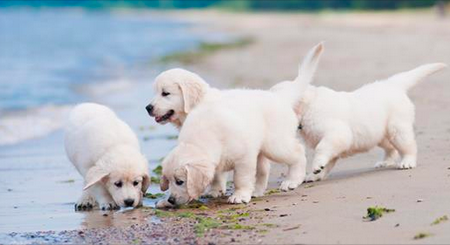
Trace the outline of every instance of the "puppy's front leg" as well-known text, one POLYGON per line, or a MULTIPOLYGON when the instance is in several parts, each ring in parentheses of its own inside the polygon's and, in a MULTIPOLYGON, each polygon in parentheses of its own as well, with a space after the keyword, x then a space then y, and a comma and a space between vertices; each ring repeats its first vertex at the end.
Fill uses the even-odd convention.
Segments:
POLYGON ((96 204, 95 198, 93 198, 91 194, 89 189, 83 191, 82 195, 79 199, 75 205, 75 211, 84 211, 91 210, 96 204))
POLYGON ((97 202, 101 210, 112 210, 121 208, 114 202, 114 201, 109 193, 106 189, 105 187, 100 184, 95 184, 94 186, 90 187, 90 192, 97 202))
POLYGON ((331 170, 335 165, 338 159, 339 158, 335 158, 331 160, 320 173, 316 174, 311 173, 307 175, 305 181, 306 183, 311 182, 320 181, 326 178, 329 173, 331 170))
MULTIPOLYGON (((318 174, 322 172, 325 168, 334 158, 338 157, 341 153, 350 148, 351 135, 345 127, 336 128, 342 130, 337 133, 329 132, 327 136, 321 140, 315 149, 315 153, 313 161, 312 167, 313 174, 318 174)), ((327 171, 329 172, 333 166, 327 171)))
POLYGON ((219 197, 225 195, 226 191, 226 183, 228 175, 228 173, 226 172, 216 172, 212 183, 211 188, 208 194, 208 196, 210 196, 214 198, 219 197))
POLYGON ((228 202, 231 203, 247 203, 250 201, 252 193, 254 189, 256 173, 256 157, 248 160, 244 162, 239 162, 235 164, 234 175, 234 180, 235 190, 233 195, 229 197, 228 202))

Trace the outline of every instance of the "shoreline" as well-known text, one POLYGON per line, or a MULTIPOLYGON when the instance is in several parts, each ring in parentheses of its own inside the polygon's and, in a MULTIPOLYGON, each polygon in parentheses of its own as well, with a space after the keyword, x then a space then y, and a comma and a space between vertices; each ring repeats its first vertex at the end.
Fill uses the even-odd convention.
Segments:
MULTIPOLYGON (((174 215, 159 217, 160 222, 151 222, 156 211, 132 212, 138 216, 128 216, 125 222, 113 223, 115 227, 54 232, 29 233, 25 234, 28 243, 48 238, 60 243, 120 242, 127 243, 218 243, 240 244, 245 243, 278 244, 294 243, 442 243, 450 243, 450 221, 431 226, 434 220, 445 215, 450 215, 450 197, 446 194, 450 188, 450 164, 448 160, 450 141, 450 115, 444 113, 450 99, 446 94, 450 87, 445 81, 450 80, 449 70, 431 77, 409 94, 416 106, 416 132, 419 149, 419 167, 413 170, 399 171, 391 168, 376 170, 372 167, 381 155, 381 151, 377 150, 341 160, 326 181, 302 185, 294 191, 282 193, 275 191, 285 169, 284 165, 274 164, 270 174, 269 195, 254 199, 246 206, 225 204, 226 199, 212 200, 204 204, 207 209, 176 210, 174 215), (241 226, 222 228, 205 225, 205 232, 198 237, 195 230, 202 221, 198 216, 214 219, 221 223, 220 212, 235 208, 226 215, 237 217, 235 223, 241 226), (363 221, 368 208, 375 206, 396 209, 373 222, 363 221), (185 212, 194 213, 183 218, 177 215, 185 212), (421 237, 420 233, 433 235, 421 237)), ((339 90, 352 90, 364 84, 431 61, 440 61, 450 64, 450 48, 445 37, 450 38, 449 19, 438 20, 428 13, 409 13, 392 21, 391 13, 376 15, 362 13, 338 15, 316 15, 268 13, 223 13, 212 11, 174 11, 170 16, 202 24, 199 28, 213 29, 227 32, 232 35, 253 38, 255 42, 245 47, 215 52, 185 67, 197 73, 214 86, 223 87, 234 87, 267 88, 278 82, 296 76, 298 63, 309 48, 325 39, 326 50, 319 66, 314 84, 327 86, 339 90)), ((144 144, 144 149, 158 146, 144 144)), ((160 126, 169 131, 171 126, 160 126)), ((149 120, 143 117, 132 120, 149 120)), ((308 163, 312 159, 308 151, 308 163)))

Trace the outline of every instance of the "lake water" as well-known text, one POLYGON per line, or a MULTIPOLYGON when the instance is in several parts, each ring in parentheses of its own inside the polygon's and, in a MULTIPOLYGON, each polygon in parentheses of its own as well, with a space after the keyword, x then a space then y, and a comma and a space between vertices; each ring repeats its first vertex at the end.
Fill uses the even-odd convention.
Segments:
MULTIPOLYGON (((134 129, 140 139, 143 152, 148 157, 151 171, 159 161, 176 143, 170 136, 177 135, 176 130, 169 125, 161 126, 148 117, 144 108, 152 95, 151 83, 156 74, 165 69, 154 61, 163 55, 182 50, 194 48, 203 40, 221 40, 225 38, 222 34, 194 32, 191 24, 169 19, 160 13, 137 11, 89 11, 78 9, 66 9, 0 8, 0 235, 0 242, 15 241, 7 233, 16 232, 71 229, 96 226, 98 212, 74 212, 73 205, 80 195, 83 183, 82 179, 66 158, 63 146, 63 133, 61 128, 68 113, 74 104, 86 101, 102 103, 109 106, 134 129)), ((158 185, 151 185, 149 192, 158 192, 158 185)), ((145 206, 153 206, 154 200, 146 199, 145 206)), ((106 219, 111 224, 112 215, 106 219)))

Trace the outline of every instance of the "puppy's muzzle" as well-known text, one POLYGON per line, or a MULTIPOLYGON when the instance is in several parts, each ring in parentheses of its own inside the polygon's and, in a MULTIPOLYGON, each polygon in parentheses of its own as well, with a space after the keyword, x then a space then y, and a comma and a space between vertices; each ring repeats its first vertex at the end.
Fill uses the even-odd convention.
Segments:
POLYGON ((146 106, 146 109, 149 115, 152 117, 154 116, 153 109, 154 111, 154 106, 151 104, 150 104, 146 106))
POLYGON ((171 196, 168 198, 168 202, 173 205, 177 204, 176 203, 176 201, 175 197, 171 196))
POLYGON ((128 207, 132 207, 134 203, 134 199, 125 199, 124 202, 125 206, 128 207))

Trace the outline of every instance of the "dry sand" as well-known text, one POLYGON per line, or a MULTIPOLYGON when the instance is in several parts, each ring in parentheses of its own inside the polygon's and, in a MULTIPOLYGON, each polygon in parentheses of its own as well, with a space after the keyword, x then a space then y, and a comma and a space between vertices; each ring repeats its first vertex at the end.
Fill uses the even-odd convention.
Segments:
MULTIPOLYGON (((327 180, 311 184, 305 184, 294 191, 274 194, 256 200, 232 213, 249 212, 249 217, 244 216, 235 221, 240 224, 249 225, 248 229, 214 229, 203 235, 195 236, 194 231, 196 221, 177 217, 157 219, 150 218, 153 211, 132 211, 126 222, 114 222, 116 227, 27 234, 22 238, 27 242, 79 243, 83 242, 122 243, 187 243, 276 244, 311 243, 450 243, 450 221, 435 225, 430 225, 435 219, 444 215, 450 216, 450 114, 447 109, 450 104, 450 69, 431 77, 409 93, 416 106, 417 116, 416 130, 419 149, 419 160, 417 169, 402 171, 394 169, 375 170, 373 166, 381 156, 381 151, 377 150, 340 161, 327 180), (367 207, 377 205, 397 210, 373 222, 367 222, 363 220, 367 207), (421 233, 432 234, 424 239, 414 240, 414 235, 421 233)), ((450 64, 450 19, 439 19, 431 12, 371 13, 326 13, 314 15, 302 14, 261 13, 257 14, 202 11, 166 12, 173 17, 198 23, 200 29, 209 28, 241 36, 254 38, 255 42, 249 47, 220 51, 186 68, 196 71, 212 84, 221 88, 234 87, 268 88, 279 81, 292 78, 296 75, 298 63, 306 52, 319 41, 325 41, 326 49, 314 83, 339 90, 350 91, 364 84, 425 63, 438 61, 450 64)), ((271 172, 270 189, 277 188, 285 167, 276 164, 271 172)), ((195 213, 218 217, 220 211, 234 206, 221 204, 195 213)), ((105 217, 96 217, 94 223, 105 217)))

